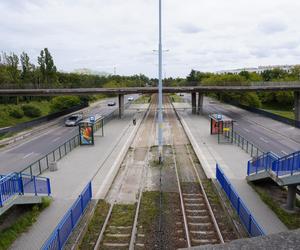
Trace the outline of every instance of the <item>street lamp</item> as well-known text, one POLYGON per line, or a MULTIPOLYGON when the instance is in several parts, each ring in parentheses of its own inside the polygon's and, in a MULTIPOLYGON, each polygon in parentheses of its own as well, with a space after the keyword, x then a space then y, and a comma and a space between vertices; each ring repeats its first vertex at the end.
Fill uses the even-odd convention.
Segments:
POLYGON ((162 146, 163 140, 163 131, 162 133, 163 126, 163 122, 162 103, 162 0, 159 0, 159 44, 158 48, 159 54, 158 58, 159 64, 158 74, 159 74, 158 94, 158 140, 159 148, 158 146, 159 154, 159 163, 161 164, 163 160, 163 144, 162 146))

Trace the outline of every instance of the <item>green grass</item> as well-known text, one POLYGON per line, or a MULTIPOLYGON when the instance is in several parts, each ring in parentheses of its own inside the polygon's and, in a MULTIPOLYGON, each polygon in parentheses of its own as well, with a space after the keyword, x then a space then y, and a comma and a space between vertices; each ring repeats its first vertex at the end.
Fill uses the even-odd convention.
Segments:
POLYGON ((279 204, 267 193, 263 190, 257 186, 251 183, 249 183, 256 192, 258 193, 260 197, 268 206, 278 217, 287 227, 287 228, 291 230, 300 228, 300 214, 299 212, 295 213, 296 214, 286 212, 285 210, 281 208, 280 204, 279 204))
POLYGON ((115 204, 113 208, 110 223, 108 223, 112 226, 128 226, 132 225, 135 213, 135 208, 136 208, 135 204, 115 204))
POLYGON ((262 105, 261 109, 263 109, 264 110, 275 114, 281 116, 291 119, 295 119, 295 116, 293 110, 289 108, 285 108, 279 107, 272 105, 262 105))
POLYGON ((47 197, 43 198, 43 199, 41 204, 35 205, 32 208, 32 209, 26 212, 15 220, 15 222, 10 226, 4 229, 0 232, 0 249, 8 249, 11 245, 21 234, 25 232, 36 222, 38 217, 43 210, 50 205, 51 201, 51 199, 47 197))
POLYGON ((143 95, 138 98, 139 99, 134 100, 133 104, 145 104, 150 103, 151 97, 148 95, 143 95))
POLYGON ((158 205, 159 203, 160 192, 158 191, 145 191, 147 192, 143 192, 140 209, 139 220, 140 225, 142 225, 144 230, 151 230, 152 226, 156 219, 159 215, 160 210, 158 205))
POLYGON ((87 230, 80 245, 79 244, 79 249, 93 249, 98 237, 105 220, 107 214, 109 209, 109 204, 104 201, 105 200, 100 200, 97 204, 93 217, 90 222, 87 230))
MULTIPOLYGON (((17 105, 13 104, 0 104, 0 118, 1 116, 0 123, 0 127, 4 127, 13 126, 19 123, 29 121, 36 118, 32 118, 24 116, 23 117, 18 119, 10 116, 9 113, 10 110, 17 107, 20 107, 22 104, 17 105)), ((42 113, 42 116, 47 115, 50 113, 50 102, 46 101, 36 102, 38 101, 31 101, 33 102, 25 103, 23 104, 29 104, 34 106, 40 109, 42 113)))
POLYGON ((175 103, 182 102, 183 102, 183 98, 182 97, 177 95, 178 94, 170 94, 169 96, 172 102, 177 102, 175 103))

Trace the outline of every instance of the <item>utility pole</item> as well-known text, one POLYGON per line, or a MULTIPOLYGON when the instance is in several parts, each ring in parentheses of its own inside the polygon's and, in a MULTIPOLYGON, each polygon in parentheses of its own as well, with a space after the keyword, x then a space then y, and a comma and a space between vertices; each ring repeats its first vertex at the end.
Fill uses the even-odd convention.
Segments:
POLYGON ((158 59, 159 61, 159 68, 158 72, 159 76, 158 93, 158 134, 159 154, 159 163, 162 163, 163 159, 163 131, 162 133, 163 126, 163 122, 162 103, 162 97, 163 99, 162 92, 162 0, 159 0, 159 49, 158 47, 159 55, 158 59))

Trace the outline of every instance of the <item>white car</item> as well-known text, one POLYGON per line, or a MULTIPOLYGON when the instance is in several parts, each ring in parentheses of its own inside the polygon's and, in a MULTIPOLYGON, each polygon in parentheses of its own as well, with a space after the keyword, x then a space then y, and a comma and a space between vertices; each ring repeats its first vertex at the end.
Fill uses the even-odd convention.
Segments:
POLYGON ((133 101, 134 99, 131 95, 129 98, 128 96, 128 101, 133 101))
POLYGON ((65 120, 65 125, 68 126, 76 126, 79 122, 83 120, 83 116, 80 114, 76 114, 72 115, 65 120))

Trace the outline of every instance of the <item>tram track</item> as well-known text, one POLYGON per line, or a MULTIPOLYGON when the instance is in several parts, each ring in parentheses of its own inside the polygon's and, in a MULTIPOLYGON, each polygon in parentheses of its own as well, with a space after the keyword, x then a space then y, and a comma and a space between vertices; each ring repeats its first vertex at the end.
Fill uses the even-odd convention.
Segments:
POLYGON ((219 227, 208 199, 204 188, 188 147, 188 140, 184 140, 181 138, 186 136, 184 130, 177 120, 177 118, 174 110, 167 108, 167 118, 172 125, 172 141, 171 145, 173 154, 173 158, 179 192, 181 209, 184 223, 184 226, 187 243, 187 247, 211 244, 224 243, 220 228, 219 227))
MULTIPOLYGON (((139 145, 139 143, 143 144, 143 139, 141 143, 138 138, 136 145, 133 145, 132 157, 134 158, 138 150, 140 155, 145 154, 144 163, 141 175, 142 179, 139 186, 137 196, 137 202, 134 204, 122 204, 122 200, 120 197, 120 191, 123 187, 125 180, 128 176, 129 167, 136 163, 134 161, 127 164, 127 168, 124 172, 122 178, 119 182, 119 186, 115 190, 114 198, 109 210, 96 243, 94 249, 135 249, 137 234, 137 224, 142 195, 144 187, 144 180, 147 173, 149 159, 149 152, 152 144, 151 143, 152 138, 149 135, 147 148, 143 145, 139 145), (127 214, 124 218, 128 219, 125 222, 121 219, 119 224, 115 217, 119 215, 121 218, 123 212, 127 214), (124 211, 119 211, 123 208, 126 208, 126 205, 128 209, 124 209, 124 211), (132 216, 127 216, 130 212, 132 216), (116 210, 119 214, 115 215, 116 210)), ((149 123, 147 127, 147 122, 151 121, 151 132, 153 131, 155 123, 156 108, 152 106, 156 106, 156 98, 154 98, 151 103, 147 114, 141 125, 146 125, 139 128, 145 131, 140 132, 142 134, 149 129, 149 123)), ((144 245, 142 243, 136 243, 140 246, 144 245)))
MULTIPOLYGON (((207 179, 199 164, 175 110, 166 95, 164 99, 164 111, 165 115, 164 128, 166 137, 164 141, 164 163, 159 165, 157 161, 156 128, 156 118, 157 112, 156 95, 154 97, 129 150, 105 199, 110 205, 109 209, 103 216, 105 218, 96 243, 92 249, 170 249, 175 249, 202 245, 224 243, 223 234, 228 228, 223 222, 220 230, 220 218, 213 213, 225 213, 214 204, 210 205, 211 193, 206 195, 207 179), (135 194, 134 201, 127 202, 126 195, 135 194)), ((226 243, 229 237, 224 236, 226 243)))

